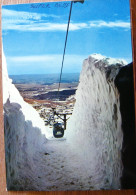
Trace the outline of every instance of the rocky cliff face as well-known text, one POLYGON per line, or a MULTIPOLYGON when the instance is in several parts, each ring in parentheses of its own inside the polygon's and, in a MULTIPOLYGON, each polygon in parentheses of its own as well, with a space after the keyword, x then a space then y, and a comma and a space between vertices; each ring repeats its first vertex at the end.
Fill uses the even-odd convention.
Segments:
POLYGON ((123 172, 121 181, 122 185, 122 188, 133 189, 131 188, 136 188, 136 157, 135 153, 136 153, 135 133, 135 120, 134 91, 133 71, 133 65, 132 63, 128 65, 121 68, 115 80, 115 83, 117 87, 120 94, 120 108, 122 119, 123 139, 122 156, 123 168, 123 172))
POLYGON ((121 124, 122 123, 121 118, 120 108, 119 93, 114 83, 114 81, 120 69, 124 64, 122 61, 107 58, 103 56, 95 54, 90 56, 83 62, 83 66, 82 71, 80 77, 80 82, 76 94, 76 102, 72 116, 68 123, 67 132, 67 140, 73 151, 75 151, 79 156, 84 165, 88 167, 88 173, 91 177, 92 185, 95 186, 95 189, 117 189, 121 187, 120 179, 122 174, 122 167, 121 152, 122 148, 123 136, 121 124))

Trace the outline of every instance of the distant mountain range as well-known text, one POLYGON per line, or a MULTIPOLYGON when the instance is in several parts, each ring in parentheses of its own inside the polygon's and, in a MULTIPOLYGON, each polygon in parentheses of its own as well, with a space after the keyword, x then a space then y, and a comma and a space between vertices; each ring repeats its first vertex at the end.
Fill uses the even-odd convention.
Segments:
MULTIPOLYGON (((14 84, 47 84, 49 85, 54 83, 58 83, 59 81, 60 75, 58 74, 39 74, 35 75, 9 75, 9 76, 13 81, 14 84)), ((79 79, 80 73, 64 73, 63 75, 62 73, 62 78, 61 82, 64 83, 68 83, 79 82, 79 79)))

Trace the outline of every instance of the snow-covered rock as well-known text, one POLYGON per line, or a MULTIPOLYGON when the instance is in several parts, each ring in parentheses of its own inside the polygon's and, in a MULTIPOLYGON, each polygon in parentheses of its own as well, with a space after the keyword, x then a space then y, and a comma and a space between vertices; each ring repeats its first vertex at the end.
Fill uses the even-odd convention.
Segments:
POLYGON ((90 180, 92 185, 95 189, 120 189, 120 178, 122 174, 122 170, 121 151, 122 147, 123 135, 121 127, 121 118, 120 109, 119 94, 117 88, 115 87, 114 80, 119 71, 120 67, 125 64, 123 61, 109 58, 98 54, 94 54, 90 56, 85 61, 84 59, 82 71, 80 75, 80 82, 76 94, 76 101, 73 113, 68 123, 66 133, 67 138, 67 142, 72 151, 75 152, 75 156, 78 156, 79 162, 81 164, 87 169, 86 175, 90 176, 90 180))
POLYGON ((25 102, 16 88, 12 83, 12 80, 8 76, 6 64, 6 60, 4 54, 2 54, 2 58, 3 62, 2 65, 3 87, 3 94, 4 116, 4 121, 5 139, 6 161, 7 183, 7 188, 14 190, 21 189, 25 189, 26 183, 28 184, 35 185, 33 181, 36 176, 35 173, 36 165, 35 160, 39 160, 35 158, 37 152, 42 151, 42 149, 45 145, 46 141, 45 133, 45 128, 43 120, 39 116, 38 112, 25 102))
POLYGON ((114 80, 120 68, 123 64, 123 61, 107 58, 98 54, 94 54, 84 61, 79 84, 76 96, 76 102, 72 116, 69 120, 66 132, 65 139, 48 141, 46 136, 48 132, 45 128, 44 123, 35 109, 25 102, 18 91, 12 83, 12 81, 8 76, 6 65, 6 60, 3 53, 3 62, 2 66, 3 70, 3 93, 5 138, 6 160, 7 184, 7 188, 11 190, 84 190, 109 189, 116 189, 120 188, 120 179, 122 172, 121 152, 123 135, 122 136, 121 121, 121 117, 119 107, 119 94, 114 84, 114 80))

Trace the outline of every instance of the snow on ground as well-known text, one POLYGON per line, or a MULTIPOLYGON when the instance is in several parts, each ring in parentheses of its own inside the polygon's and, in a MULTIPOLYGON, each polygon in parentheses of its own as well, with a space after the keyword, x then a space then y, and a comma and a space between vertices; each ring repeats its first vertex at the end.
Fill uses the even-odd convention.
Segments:
POLYGON ((69 121, 65 136, 61 139, 56 139, 52 137, 52 129, 45 127, 43 122, 36 111, 29 105, 25 103, 17 90, 8 77, 5 58, 3 54, 3 95, 5 127, 6 160, 7 164, 7 175, 8 189, 21 190, 87 190, 106 189, 110 188, 114 189, 120 187, 120 183, 119 179, 122 171, 120 151, 121 151, 122 142, 121 119, 119 109, 118 94, 117 90, 113 87, 113 83, 107 83, 105 72, 99 69, 97 65, 102 65, 104 57, 100 60, 96 60, 94 56, 90 57, 84 61, 83 68, 80 79, 80 84, 76 96, 76 103, 72 117, 69 121))

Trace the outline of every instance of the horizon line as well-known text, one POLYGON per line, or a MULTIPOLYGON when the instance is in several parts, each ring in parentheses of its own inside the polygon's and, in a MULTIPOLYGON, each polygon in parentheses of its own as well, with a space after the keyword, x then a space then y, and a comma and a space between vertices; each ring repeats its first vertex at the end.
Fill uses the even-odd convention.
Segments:
MULTIPOLYGON (((49 75, 53 74, 60 75, 60 73, 48 73, 42 74, 44 73, 36 73, 38 74, 34 73, 26 74, 28 73, 24 74, 7 74, 10 76, 24 76, 28 75, 26 76, 33 75, 49 75)), ((69 72, 67 73, 63 73, 62 75, 63 77, 63 74, 80 74, 80 72, 76 72, 72 73, 71 71, 71 73, 69 72)))

